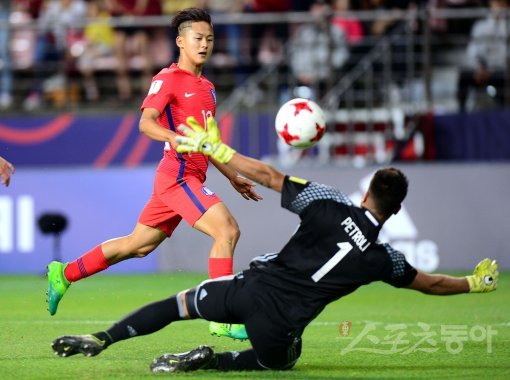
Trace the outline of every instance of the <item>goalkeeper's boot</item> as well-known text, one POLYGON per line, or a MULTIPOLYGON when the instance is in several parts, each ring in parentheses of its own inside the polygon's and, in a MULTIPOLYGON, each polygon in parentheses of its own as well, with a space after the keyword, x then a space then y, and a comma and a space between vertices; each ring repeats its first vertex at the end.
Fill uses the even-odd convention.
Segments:
POLYGON ((214 352, 209 346, 200 346, 188 352, 176 354, 172 354, 168 353, 154 359, 150 367, 152 372, 156 373, 177 372, 187 372, 202 369, 208 365, 214 359, 214 352))
POLYGON ((244 324, 230 324, 226 323, 210 322, 209 326, 209 330, 210 334, 216 336, 220 337, 222 336, 231 338, 237 340, 243 341, 249 338, 245 328, 244 324))
POLYGON ((60 301, 66 292, 70 285, 70 282, 66 279, 64 274, 64 270, 67 265, 57 261, 53 261, 48 265, 47 270, 48 285, 47 298, 49 314, 53 316, 56 312, 60 301))
POLYGON ((63 336, 56 339, 52 342, 52 348, 56 355, 63 357, 71 356, 80 353, 89 357, 97 355, 104 350, 105 342, 92 335, 77 335, 73 336, 63 336))

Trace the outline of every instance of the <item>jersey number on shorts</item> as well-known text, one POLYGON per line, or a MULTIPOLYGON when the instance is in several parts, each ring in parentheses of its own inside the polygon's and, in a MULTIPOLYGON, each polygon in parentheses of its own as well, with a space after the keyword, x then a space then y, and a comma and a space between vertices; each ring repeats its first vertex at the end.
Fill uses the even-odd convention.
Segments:
POLYGON ((350 243, 346 242, 341 243, 337 243, 338 247, 340 248, 338 252, 329 259, 312 277, 313 281, 316 282, 320 281, 325 275, 329 272, 348 254, 353 247, 350 243))

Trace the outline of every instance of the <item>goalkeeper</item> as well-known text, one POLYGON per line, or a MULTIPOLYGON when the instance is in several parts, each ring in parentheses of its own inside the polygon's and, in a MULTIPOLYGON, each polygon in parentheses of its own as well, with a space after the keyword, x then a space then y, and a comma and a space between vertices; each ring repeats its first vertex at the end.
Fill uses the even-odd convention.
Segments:
POLYGON ((331 187, 285 175, 266 163, 241 155, 222 143, 215 120, 210 117, 207 122, 207 132, 191 117, 186 122, 192 128, 182 125, 178 128, 186 135, 178 138, 180 152, 200 152, 228 165, 248 178, 281 193, 281 206, 298 215, 300 219, 299 227, 279 253, 269 254, 255 258, 248 269, 234 276, 205 281, 195 288, 185 290, 168 298, 145 306, 130 314, 106 330, 89 335, 66 335, 54 340, 52 346, 56 354, 65 357, 80 353, 90 356, 96 355, 114 343, 137 336, 153 333, 178 320, 200 318, 228 323, 245 323, 252 348, 239 352, 214 352, 209 346, 200 346, 188 352, 179 354, 164 354, 151 363, 152 372, 178 372, 202 369, 233 370, 291 369, 301 355, 301 336, 307 325, 330 303, 354 291, 361 286, 376 281, 383 281, 395 287, 416 290, 427 294, 440 295, 489 292, 497 289, 498 267, 495 261, 484 259, 476 267, 472 275, 465 277, 455 277, 439 274, 429 274, 416 270, 406 260, 403 254, 377 240, 380 229, 390 217, 398 212, 407 193, 408 181, 405 175, 397 168, 382 168, 375 173, 359 207, 354 205, 345 194, 331 187))

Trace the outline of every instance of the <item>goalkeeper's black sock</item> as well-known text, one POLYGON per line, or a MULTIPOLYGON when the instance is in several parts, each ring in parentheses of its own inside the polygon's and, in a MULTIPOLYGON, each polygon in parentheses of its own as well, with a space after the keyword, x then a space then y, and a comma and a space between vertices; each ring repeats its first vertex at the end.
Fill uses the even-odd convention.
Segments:
POLYGON ((223 371, 231 371, 254 370, 264 370, 265 368, 260 365, 257 360, 257 357, 253 349, 249 349, 239 352, 235 351, 231 352, 223 352, 215 354, 214 357, 203 369, 215 369, 223 371))
POLYGON ((179 315, 176 297, 172 297, 146 305, 132 313, 128 315, 123 319, 117 322, 107 330, 93 334, 97 338, 105 342, 104 348, 113 343, 123 340, 138 336, 150 334, 159 330, 166 326, 172 322, 181 319, 179 315))

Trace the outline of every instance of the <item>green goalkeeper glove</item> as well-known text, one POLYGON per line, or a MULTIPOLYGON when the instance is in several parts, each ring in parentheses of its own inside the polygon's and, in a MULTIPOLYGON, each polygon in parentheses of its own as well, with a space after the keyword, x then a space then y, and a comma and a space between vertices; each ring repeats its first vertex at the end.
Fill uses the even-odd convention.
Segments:
POLYGON ((187 126, 182 124, 178 126, 178 130, 186 136, 177 136, 176 141, 178 145, 176 150, 180 153, 199 152, 207 155, 224 164, 228 163, 232 158, 236 151, 222 142, 217 123, 213 117, 207 117, 207 131, 198 123, 194 117, 191 116, 186 119, 187 126))
POLYGON ((486 258, 479 263, 475 268, 472 275, 466 277, 468 281, 471 294, 472 293, 483 293, 492 291, 496 290, 499 276, 498 267, 496 260, 491 261, 490 259, 486 258))

